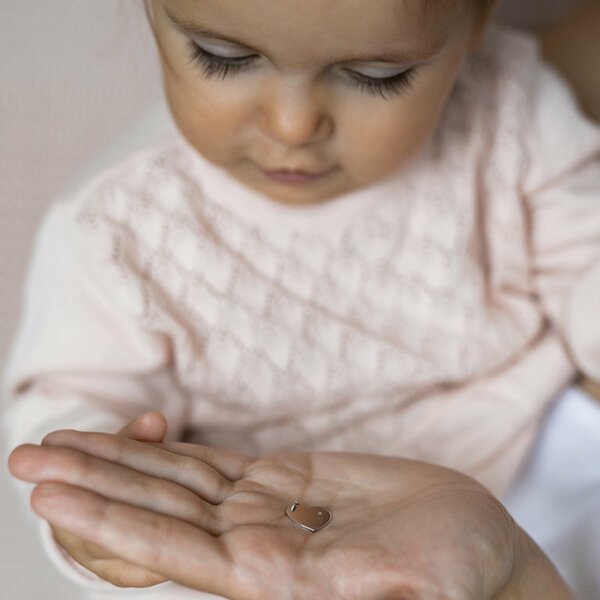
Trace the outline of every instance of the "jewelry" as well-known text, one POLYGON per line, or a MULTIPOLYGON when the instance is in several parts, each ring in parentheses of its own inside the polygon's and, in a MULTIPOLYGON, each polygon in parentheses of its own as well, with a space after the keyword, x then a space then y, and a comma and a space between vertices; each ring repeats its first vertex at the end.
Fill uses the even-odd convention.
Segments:
POLYGON ((322 507, 307 507, 301 506, 299 501, 295 501, 286 511, 286 514, 295 525, 311 533, 315 533, 330 523, 332 519, 330 512, 326 509, 322 507))

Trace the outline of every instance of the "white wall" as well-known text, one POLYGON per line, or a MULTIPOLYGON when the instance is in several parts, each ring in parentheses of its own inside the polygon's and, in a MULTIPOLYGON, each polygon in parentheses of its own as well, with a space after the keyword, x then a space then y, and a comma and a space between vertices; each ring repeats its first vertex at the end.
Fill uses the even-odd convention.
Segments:
MULTIPOLYGON (((148 109, 157 106, 159 120, 162 99, 155 51, 138 0, 0 0, 0 365, 4 362, 19 312, 21 279, 28 260, 33 235, 47 203, 92 164, 98 164, 98 152, 102 154, 101 162, 108 162, 143 143, 143 136, 130 136, 108 152, 103 150, 118 133, 154 116, 148 109)), ((13 600, 69 600, 81 597, 81 592, 56 574, 37 544, 33 520, 25 518, 27 507, 17 500, 8 478, 4 452, 0 470, 0 598, 13 600)))

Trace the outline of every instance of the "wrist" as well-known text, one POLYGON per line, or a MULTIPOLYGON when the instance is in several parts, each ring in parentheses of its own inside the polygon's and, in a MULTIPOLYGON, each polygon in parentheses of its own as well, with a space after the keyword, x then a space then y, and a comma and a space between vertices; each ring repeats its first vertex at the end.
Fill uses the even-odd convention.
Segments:
POLYGON ((534 541, 518 526, 515 538, 515 550, 512 575, 510 581, 500 594, 495 600, 575 600, 573 593, 550 560, 534 541))

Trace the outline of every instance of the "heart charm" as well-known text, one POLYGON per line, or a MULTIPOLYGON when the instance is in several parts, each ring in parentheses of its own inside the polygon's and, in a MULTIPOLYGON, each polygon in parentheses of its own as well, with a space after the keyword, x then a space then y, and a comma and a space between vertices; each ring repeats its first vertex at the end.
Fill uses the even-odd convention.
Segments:
POLYGON ((286 514, 296 525, 309 532, 313 533, 323 528, 331 522, 331 515, 328 510, 322 507, 307 507, 301 506, 297 500, 287 509, 286 514))

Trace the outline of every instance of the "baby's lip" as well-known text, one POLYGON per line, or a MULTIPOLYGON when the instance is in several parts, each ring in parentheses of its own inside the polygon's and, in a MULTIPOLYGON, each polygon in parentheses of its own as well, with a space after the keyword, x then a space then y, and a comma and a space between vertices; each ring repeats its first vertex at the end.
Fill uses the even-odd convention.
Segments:
POLYGON ((301 170, 279 169, 277 170, 263 170, 263 173, 269 178, 282 183, 298 184, 307 183, 320 179, 332 171, 332 169, 320 172, 313 172, 301 170))
POLYGON ((321 173, 315 173, 302 170, 280 169, 274 170, 267 170, 266 172, 274 174, 281 174, 296 175, 315 176, 319 176, 321 173))
POLYGON ((267 168, 261 169, 266 173, 270 174, 293 175, 307 176, 314 177, 318 177, 324 175, 332 169, 322 170, 315 169, 296 167, 279 167, 277 168, 267 168))

